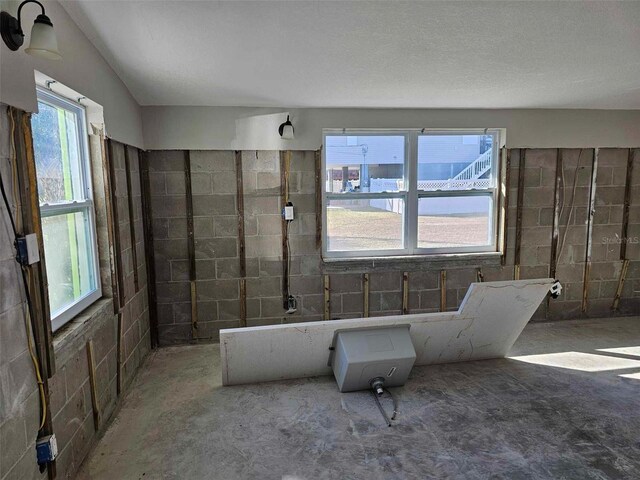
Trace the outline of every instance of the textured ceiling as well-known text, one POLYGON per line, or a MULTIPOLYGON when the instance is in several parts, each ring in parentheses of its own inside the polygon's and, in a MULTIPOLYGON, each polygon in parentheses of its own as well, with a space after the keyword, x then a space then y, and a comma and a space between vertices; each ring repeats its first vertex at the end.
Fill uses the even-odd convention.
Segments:
POLYGON ((573 108, 640 109, 640 2, 534 1, 355 2, 337 1, 114 1, 77 0, 60 2, 109 62, 141 105, 324 107, 523 108, 573 108))

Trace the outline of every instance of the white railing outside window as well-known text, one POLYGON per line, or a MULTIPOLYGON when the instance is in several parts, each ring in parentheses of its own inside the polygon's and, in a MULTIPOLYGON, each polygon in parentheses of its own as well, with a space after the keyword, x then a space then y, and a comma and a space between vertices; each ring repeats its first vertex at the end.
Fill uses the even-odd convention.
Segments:
POLYGON ((323 194, 323 257, 328 258, 487 252, 496 251, 497 207, 497 159, 500 143, 499 130, 428 131, 423 130, 357 131, 327 129, 324 133, 323 164, 326 182, 323 194))

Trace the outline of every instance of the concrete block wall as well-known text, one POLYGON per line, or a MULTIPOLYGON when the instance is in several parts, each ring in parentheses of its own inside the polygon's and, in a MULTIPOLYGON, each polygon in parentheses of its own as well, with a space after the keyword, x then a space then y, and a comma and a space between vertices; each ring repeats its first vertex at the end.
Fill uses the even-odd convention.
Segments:
POLYGON ((120 237, 121 263, 123 269, 124 291, 124 299, 121 299, 121 313, 123 320, 123 337, 124 345, 123 368, 124 385, 129 384, 150 349, 150 329, 146 269, 146 256, 144 240, 138 149, 114 141, 112 149, 113 155, 112 161, 116 179, 115 191, 117 200, 120 237), (128 149, 133 211, 133 218, 130 218, 128 192, 126 180, 125 148, 128 149), (134 226, 135 245, 131 232, 131 221, 134 226), (137 270, 138 284, 136 288, 134 269, 137 270), (136 252, 136 265, 134 265, 133 248, 136 252))
MULTIPOLYGON (((102 417, 101 431, 105 427, 117 405, 117 317, 114 313, 110 285, 105 284, 105 297, 92 305, 54 335, 54 345, 56 372, 49 380, 49 403, 59 450, 57 462, 57 478, 72 478, 100 432, 94 428, 86 345, 87 340, 93 340, 97 387, 97 395, 102 417)), ((39 396, 33 368, 28 352, 20 272, 14 259, 13 238, 4 204, 0 203, 0 480, 47 478, 47 474, 39 474, 35 453, 35 442, 40 420, 39 396)), ((149 323, 144 246, 141 222, 141 202, 136 198, 137 209, 134 220, 140 233, 136 234, 141 288, 136 293, 129 280, 129 295, 122 311, 124 323, 124 349, 123 382, 126 389, 150 349, 149 323)), ((100 163, 93 167, 101 269, 109 268, 109 256, 106 236, 104 191, 100 177, 100 163)), ((0 167, 7 192, 11 198, 11 155, 6 110, 3 106, 0 114, 0 167)), ((131 167, 134 197, 139 196, 138 160, 131 167)), ((126 205, 126 187, 123 194, 121 183, 116 188, 120 203, 126 205)), ((120 219, 128 231, 128 208, 120 212, 120 219)), ((133 264, 129 264, 128 277, 132 277, 133 264)), ((119 156, 123 153, 122 146, 115 146, 119 156)), ((117 159, 118 168, 123 171, 123 162, 117 159)), ((123 247, 131 249, 131 243, 123 243, 123 247)), ((104 279, 110 280, 110 275, 100 275, 104 279)))
MULTIPOLYGON (((549 319, 553 320, 613 315, 611 308, 621 271, 620 247, 628 149, 600 149, 596 175, 596 190, 592 240, 592 265, 589 279, 587 312, 582 313, 582 303, 588 231, 587 226, 590 189, 594 149, 562 149, 564 184, 564 198, 559 225, 559 240, 556 277, 562 281, 564 288, 562 296, 558 299, 543 303, 534 316, 535 320, 549 319)), ((528 149, 526 153, 522 226, 521 279, 548 275, 551 256, 551 242, 553 218, 554 189, 557 155, 556 149, 528 149)), ((639 253, 632 233, 638 229, 638 217, 634 215, 640 203, 640 191, 632 189, 628 245, 629 270, 618 314, 640 314, 640 291, 637 287, 639 253)), ((517 192, 520 161, 525 151, 517 149, 512 151, 512 166, 510 180, 507 261, 501 275, 508 277, 513 265, 517 192)), ((485 280, 493 279, 494 269, 484 269, 485 280)), ((639 164, 638 150, 635 149, 635 165, 639 164)))
MULTIPOLYGON (((440 269, 446 269, 446 309, 458 309, 470 283, 476 282, 479 266, 485 281, 510 280, 514 274, 515 228, 520 159, 524 150, 511 150, 511 161, 506 261, 456 263, 449 266, 434 262, 386 263, 383 268, 360 264, 338 267, 323 263, 315 238, 315 152, 291 152, 290 199, 295 206, 296 218, 289 230, 291 291, 298 301, 298 312, 287 316, 282 307, 282 239, 280 213, 280 161, 278 151, 242 151, 247 271, 247 326, 322 320, 324 311, 323 274, 329 274, 331 289, 331 319, 362 317, 363 311, 362 273, 370 273, 370 316, 401 314, 402 305, 402 273, 409 272, 409 313, 434 312, 440 310, 440 269)), ((197 262, 198 314, 204 333, 200 338, 216 341, 219 329, 239 326, 239 271, 235 161, 233 151, 191 151, 197 262)), ((162 344, 191 342, 189 288, 184 266, 187 260, 184 182, 184 153, 176 151, 149 152, 152 177, 154 231, 161 240, 156 246, 157 286, 161 325, 160 336, 162 344)), ((533 320, 576 318, 585 316, 581 311, 587 231, 586 227, 593 149, 562 149, 565 202, 560 221, 560 239, 566 237, 558 263, 557 276, 566 285, 564 294, 560 299, 542 303, 533 320)), ((593 260, 587 316, 612 315, 610 308, 620 272, 619 246, 602 246, 601 237, 621 232, 621 215, 626 169, 627 149, 601 149, 594 225, 593 260)), ((528 149, 525 154, 520 278, 548 277, 550 268, 557 149, 528 149)), ((638 248, 629 244, 630 266, 620 310, 622 314, 638 314, 638 248)), ((632 195, 630 235, 638 231, 640 197, 637 184, 632 195)))
POLYGON ((173 343, 176 338, 184 341, 190 337, 190 288, 184 265, 188 262, 184 156, 183 152, 173 151, 169 152, 149 152, 149 175, 153 224, 154 248, 159 337, 163 344, 173 343))

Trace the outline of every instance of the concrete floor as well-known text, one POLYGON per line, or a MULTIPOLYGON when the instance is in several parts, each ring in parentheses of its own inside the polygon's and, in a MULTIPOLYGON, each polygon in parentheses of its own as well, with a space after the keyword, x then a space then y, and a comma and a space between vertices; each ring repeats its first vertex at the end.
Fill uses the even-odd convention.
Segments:
POLYGON ((511 358, 415 368, 406 387, 393 389, 399 401, 399 416, 394 426, 388 429, 368 392, 340 394, 332 377, 221 388, 218 344, 168 348, 153 352, 124 401, 121 411, 81 469, 79 479, 339 479, 548 478, 579 479, 640 478, 640 317, 529 325, 514 347, 511 358))

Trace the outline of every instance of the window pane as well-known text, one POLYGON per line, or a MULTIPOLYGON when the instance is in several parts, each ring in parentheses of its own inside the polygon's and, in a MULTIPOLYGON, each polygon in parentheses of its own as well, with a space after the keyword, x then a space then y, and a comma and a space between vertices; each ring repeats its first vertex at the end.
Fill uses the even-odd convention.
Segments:
POLYGON ((78 127, 80 120, 75 112, 38 101, 39 113, 32 115, 32 125, 35 157, 38 181, 39 199, 41 204, 47 203, 51 204, 84 199, 80 159, 80 135, 78 131, 78 127))
POLYGON ((493 245, 492 230, 492 207, 493 199, 489 196, 457 196, 453 197, 432 197, 419 199, 418 234, 418 248, 446 248, 493 245))
POLYGON ((418 190, 427 191, 448 190, 486 189, 494 187, 491 173, 494 135, 463 134, 458 135, 421 135, 418 140, 418 190))
POLYGON ((396 198, 379 198, 375 199, 349 200, 327 200, 327 250, 332 251, 353 251, 399 249, 403 248, 403 224, 404 200, 396 198))
POLYGON ((405 136, 366 135, 346 136, 326 136, 325 143, 326 175, 325 180, 327 192, 339 193, 350 192, 396 192, 404 189, 405 136))
POLYGON ((42 225, 48 282, 48 291, 52 318, 88 294, 96 290, 96 278, 90 223, 90 219, 88 210, 46 217, 42 217, 42 225))

